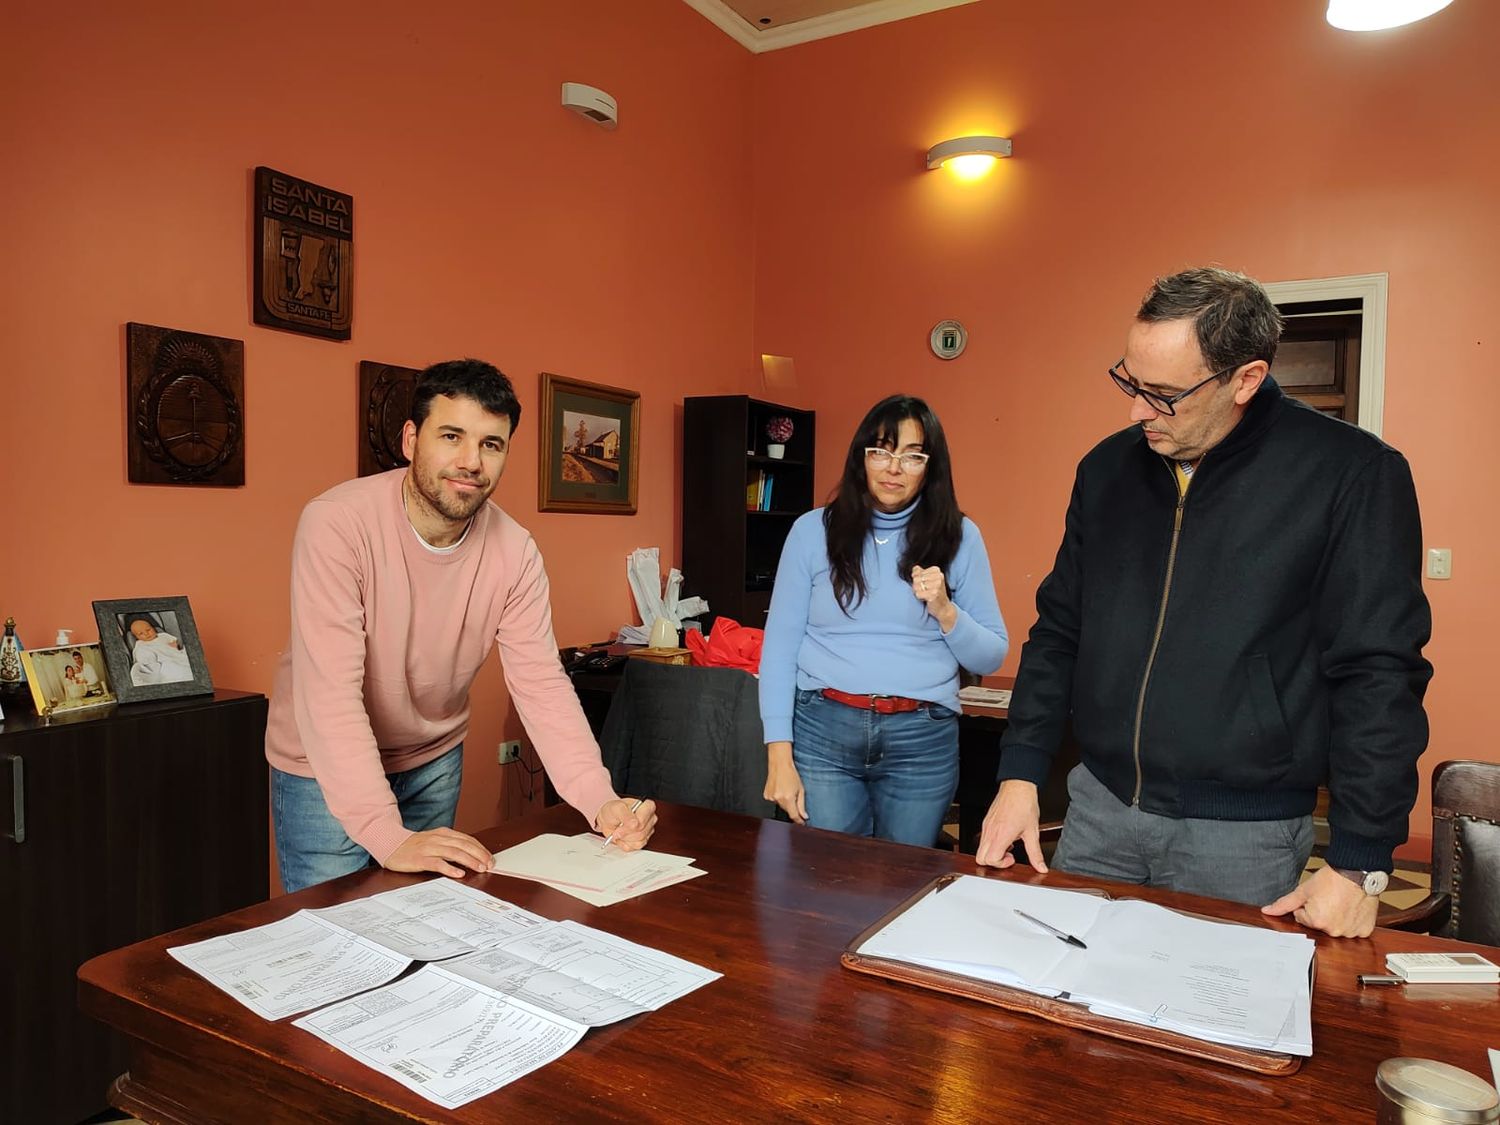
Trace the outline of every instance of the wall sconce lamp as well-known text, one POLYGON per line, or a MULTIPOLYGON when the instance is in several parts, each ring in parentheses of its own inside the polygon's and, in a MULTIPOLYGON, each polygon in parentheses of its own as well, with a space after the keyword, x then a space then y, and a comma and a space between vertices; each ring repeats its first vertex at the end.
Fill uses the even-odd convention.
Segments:
POLYGON ((946 165, 951 167, 961 179, 976 179, 988 173, 1000 158, 1012 156, 1012 141, 1007 138, 988 136, 968 136, 943 141, 928 150, 925 166, 930 170, 946 165))
POLYGON ((1423 19, 1447 7, 1453 0, 1329 0, 1326 16, 1327 22, 1336 28, 1353 31, 1371 31, 1397 27, 1423 19))

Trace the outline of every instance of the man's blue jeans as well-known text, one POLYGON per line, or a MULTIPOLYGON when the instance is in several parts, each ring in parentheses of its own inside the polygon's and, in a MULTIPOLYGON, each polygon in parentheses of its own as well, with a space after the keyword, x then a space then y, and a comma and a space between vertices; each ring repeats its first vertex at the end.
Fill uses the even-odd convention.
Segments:
MULTIPOLYGON (((371 854, 348 837, 340 823, 329 812, 318 781, 286 773, 271 768, 271 795, 274 831, 280 877, 287 894, 373 865, 371 854)), ((462 774, 463 743, 433 760, 412 770, 387 775, 405 826, 415 832, 454 825, 462 774)))
POLYGON ((958 783, 958 725, 956 712, 935 703, 916 711, 887 715, 859 709, 827 699, 816 691, 798 690, 793 718, 793 758, 803 784, 810 826, 929 847, 934 846, 958 783))

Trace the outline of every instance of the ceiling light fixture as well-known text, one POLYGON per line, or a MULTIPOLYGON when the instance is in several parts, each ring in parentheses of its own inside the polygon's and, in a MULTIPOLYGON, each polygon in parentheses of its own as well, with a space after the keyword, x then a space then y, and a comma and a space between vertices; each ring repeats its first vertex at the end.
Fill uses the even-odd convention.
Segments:
POLYGON ((967 136, 944 141, 929 149, 926 159, 926 167, 931 170, 948 164, 962 179, 973 179, 986 174, 995 164, 999 158, 1012 156, 1012 141, 1007 138, 991 136, 967 136))
POLYGON ((1448 6, 1453 0, 1329 0, 1326 16, 1328 23, 1337 28, 1352 31, 1372 31, 1402 26, 1428 17, 1448 6))

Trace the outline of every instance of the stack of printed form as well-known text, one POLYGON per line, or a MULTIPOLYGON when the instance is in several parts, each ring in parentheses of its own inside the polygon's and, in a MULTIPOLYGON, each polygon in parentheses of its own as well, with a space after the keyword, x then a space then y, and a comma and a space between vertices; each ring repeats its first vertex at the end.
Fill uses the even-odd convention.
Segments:
POLYGON ((664 953, 570 921, 554 922, 452 880, 441 878, 320 910, 304 910, 275 923, 167 950, 171 956, 268 1020, 319 1008, 293 1023, 435 1103, 452 1109, 493 1091, 566 1053, 589 1029, 653 1011, 718 978, 721 974, 664 953), (413 960, 439 961, 398 979, 413 960))
POLYGON ((861 946, 861 953, 993 982, 1083 1005, 1096 1014, 1223 1044, 1303 1056, 1312 1055, 1310 966, 1315 946, 1306 935, 1201 919, 1138 900, 1124 900, 965 875, 919 901, 861 946), (1066 942, 1020 916, 1018 910, 1082 942, 1083 948, 1066 942))
POLYGON ((556 834, 543 834, 495 854, 491 872, 539 882, 596 906, 606 906, 705 874, 704 870, 693 867, 693 858, 643 850, 626 853, 615 846, 601 847, 601 837, 585 833, 570 837, 556 834))

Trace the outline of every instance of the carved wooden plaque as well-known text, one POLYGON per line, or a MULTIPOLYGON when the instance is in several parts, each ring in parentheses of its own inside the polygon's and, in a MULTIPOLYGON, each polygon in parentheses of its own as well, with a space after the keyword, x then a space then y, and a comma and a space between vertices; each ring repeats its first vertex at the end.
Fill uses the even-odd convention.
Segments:
POLYGON ((359 366, 358 435, 358 476, 364 476, 404 466, 409 463, 402 453, 402 430, 409 417, 412 394, 419 371, 411 368, 362 360, 359 366))
POLYGON ((131 482, 226 486, 242 486, 245 481, 243 403, 243 341, 135 323, 127 323, 128 478, 131 482))
POLYGON ((352 323, 352 197, 265 167, 255 169, 254 216, 258 242, 254 256, 254 323, 332 339, 349 340, 352 323))

